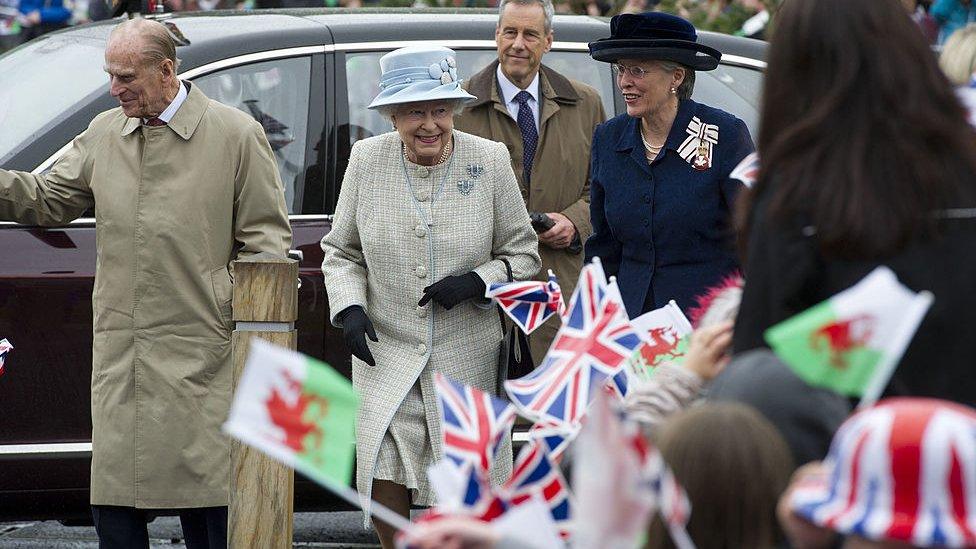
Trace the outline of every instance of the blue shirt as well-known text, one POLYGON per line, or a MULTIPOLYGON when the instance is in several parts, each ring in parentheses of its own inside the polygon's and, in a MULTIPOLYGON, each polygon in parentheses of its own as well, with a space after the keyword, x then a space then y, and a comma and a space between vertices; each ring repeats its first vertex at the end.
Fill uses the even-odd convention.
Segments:
POLYGON ((685 312, 697 303, 695 297, 739 269, 730 220, 734 200, 742 184, 728 176, 741 160, 755 149, 745 122, 728 113, 690 100, 682 100, 662 153, 649 165, 640 134, 640 119, 620 115, 599 126, 594 133, 591 157, 591 217, 594 232, 585 245, 586 260, 600 256, 607 276, 616 276, 624 303, 631 318, 664 305, 673 298, 685 312), (702 129, 708 145, 701 159, 691 130, 702 129))
POLYGON ((963 5, 957 0, 936 0, 933 4, 930 10, 930 15, 940 24, 940 29, 938 41, 942 44, 957 30, 976 20, 976 3, 972 3, 968 6, 963 5))

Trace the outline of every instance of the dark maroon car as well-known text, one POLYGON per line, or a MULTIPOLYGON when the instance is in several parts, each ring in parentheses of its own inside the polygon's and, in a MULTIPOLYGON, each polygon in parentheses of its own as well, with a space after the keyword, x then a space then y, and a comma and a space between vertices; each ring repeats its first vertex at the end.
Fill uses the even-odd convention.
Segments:
MULTIPOLYGON (((352 142, 391 130, 387 122, 365 107, 377 91, 379 56, 404 45, 435 42, 457 50, 463 78, 494 60, 494 13, 471 11, 352 11, 318 10, 194 14, 165 16, 178 38, 181 76, 199 86, 210 97, 238 108, 262 122, 274 151, 285 187, 294 237, 295 256, 300 256, 299 350, 324 360, 348 375, 351 363, 338 332, 329 326, 319 240, 327 231, 352 142)), ((14 346, 0 381, 0 521, 35 519, 87 519, 91 437, 90 402, 92 326, 91 296, 94 270, 95 221, 90 213, 62 228, 27 227, 0 221, 0 339, 8 338, 14 346)), ((0 164, 4 168, 44 173, 97 113, 114 107, 102 68, 103 50, 112 21, 79 27, 45 36, 0 57, 0 164)), ((734 113, 754 128, 766 45, 752 40, 703 33, 702 41, 726 53, 719 70, 699 75, 695 99, 734 113)), ((607 21, 588 17, 557 16, 554 25, 556 42, 544 62, 563 74, 588 83, 602 93, 607 113, 622 112, 609 66, 589 59, 586 43, 609 34, 607 21)), ((295 492, 297 510, 336 508, 336 501, 299 476, 295 492)))

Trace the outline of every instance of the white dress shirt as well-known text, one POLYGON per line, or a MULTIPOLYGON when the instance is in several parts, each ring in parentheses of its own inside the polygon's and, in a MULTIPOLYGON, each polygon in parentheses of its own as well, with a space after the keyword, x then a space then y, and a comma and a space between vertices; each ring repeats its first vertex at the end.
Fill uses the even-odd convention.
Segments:
POLYGON ((521 91, 526 91, 531 95, 531 99, 527 103, 532 111, 534 121, 538 133, 540 117, 539 96, 539 73, 537 72, 533 79, 525 90, 520 89, 505 76, 499 63, 496 73, 503 99, 508 111, 513 119, 517 121, 518 115, 519 103, 514 99, 517 93, 521 91))
MULTIPOLYGON (((188 91, 186 87, 186 84, 181 81, 178 93, 174 99, 162 113, 157 118, 168 124, 187 97, 188 91)), ((148 119, 143 119, 144 124, 148 119)))

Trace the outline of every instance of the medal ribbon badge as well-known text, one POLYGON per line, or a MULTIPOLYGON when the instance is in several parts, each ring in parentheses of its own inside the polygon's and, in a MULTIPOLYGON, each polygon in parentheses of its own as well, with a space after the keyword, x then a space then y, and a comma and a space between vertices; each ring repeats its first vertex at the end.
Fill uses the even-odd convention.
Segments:
POLYGON ((697 170, 702 171, 709 169, 712 165, 713 149, 719 142, 719 129, 717 125, 705 124, 697 117, 693 117, 686 129, 688 136, 678 148, 678 154, 697 170))

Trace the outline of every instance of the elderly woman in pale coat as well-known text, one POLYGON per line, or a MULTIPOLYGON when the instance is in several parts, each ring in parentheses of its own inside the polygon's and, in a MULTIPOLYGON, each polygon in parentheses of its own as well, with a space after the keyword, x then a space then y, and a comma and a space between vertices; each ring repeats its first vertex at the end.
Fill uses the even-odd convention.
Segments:
MULTIPOLYGON (((453 130, 453 118, 465 102, 475 99, 459 86, 454 52, 448 48, 423 46, 398 49, 381 58, 381 91, 370 105, 390 118, 396 131, 357 142, 352 149, 331 232, 322 239, 324 273, 334 325, 342 327, 344 339, 353 353, 353 382, 362 397, 357 436, 357 484, 365 509, 371 498, 406 516, 411 505, 428 506, 434 503, 425 468, 443 456, 433 374, 436 370, 462 383, 490 392, 496 387, 497 365, 502 335, 498 315, 484 298, 486 285, 507 280, 506 261, 516 280, 531 278, 540 267, 537 242, 504 145, 453 130)), ((490 475, 496 483, 506 480, 512 466, 510 442, 507 435, 490 475)), ((384 547, 393 547, 394 529, 378 520, 376 528, 384 547)))

